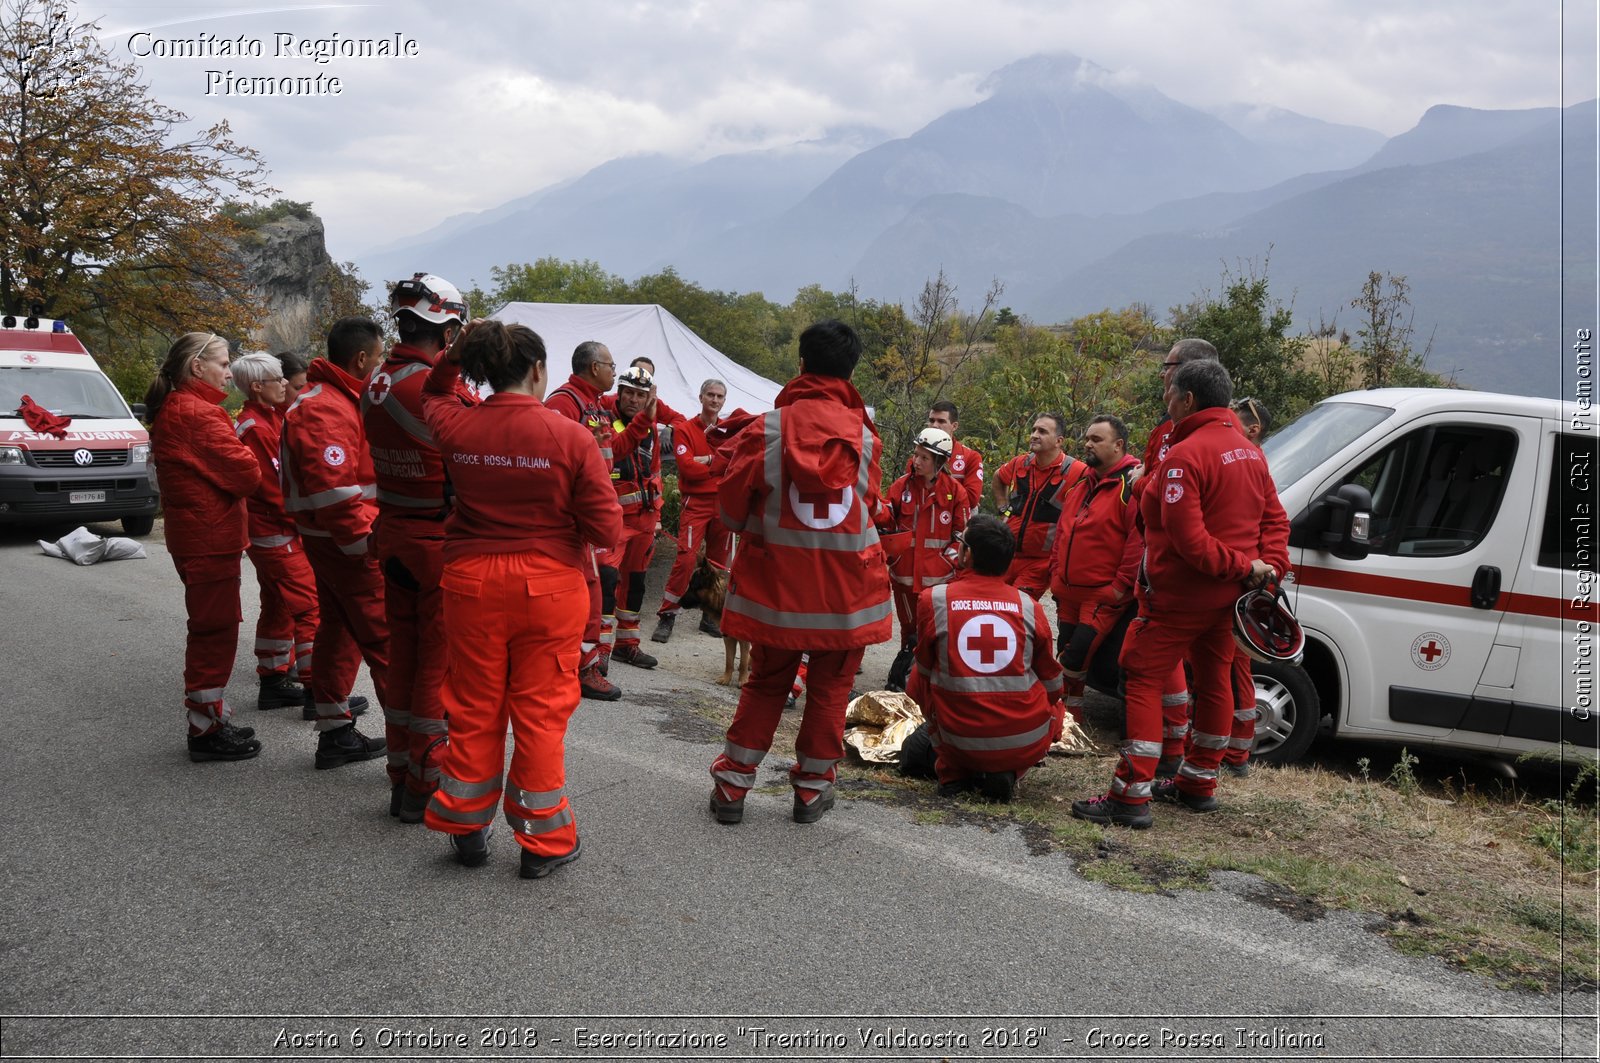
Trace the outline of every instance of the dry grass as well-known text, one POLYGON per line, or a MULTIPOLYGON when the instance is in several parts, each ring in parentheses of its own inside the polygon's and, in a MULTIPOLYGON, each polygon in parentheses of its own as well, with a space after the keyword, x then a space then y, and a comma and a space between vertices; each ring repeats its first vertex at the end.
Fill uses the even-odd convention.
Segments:
MULTIPOLYGON (((1484 794, 1469 786, 1423 785, 1414 774, 1415 758, 1392 750, 1394 768, 1361 762, 1353 773, 1309 765, 1278 769, 1257 766, 1246 779, 1224 778, 1218 812, 1201 816, 1176 806, 1157 805, 1153 830, 1133 831, 1092 825, 1070 818, 1071 801, 1104 792, 1114 766, 1114 757, 1054 758, 1028 775, 1012 807, 936 798, 929 782, 905 780, 892 771, 853 763, 841 771, 841 783, 851 794, 911 807, 913 822, 931 829, 958 822, 1017 823, 1033 848, 1066 852, 1084 877, 1117 888, 1146 891, 1208 888, 1210 872, 1225 869, 1258 875, 1267 885, 1254 899, 1299 918, 1315 918, 1328 908, 1373 914, 1373 927, 1404 952, 1438 956, 1506 987, 1542 991, 1593 991, 1600 980, 1600 946, 1596 930, 1597 887, 1600 883, 1600 841, 1596 840, 1595 775, 1582 771, 1564 792, 1543 799, 1508 785, 1484 794)), ((785 713, 773 751, 791 751, 800 713, 785 713)), ((731 716, 731 706, 705 705, 703 714, 724 724, 731 716)), ((1114 748, 1114 736, 1090 726, 1105 748, 1114 748)))

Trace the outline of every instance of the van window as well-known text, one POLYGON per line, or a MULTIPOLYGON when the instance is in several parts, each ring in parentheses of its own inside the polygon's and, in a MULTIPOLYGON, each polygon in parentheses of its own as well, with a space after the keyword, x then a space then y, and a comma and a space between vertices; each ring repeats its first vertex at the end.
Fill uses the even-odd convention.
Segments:
POLYGON ((1317 405, 1265 439, 1262 444, 1275 484, 1280 493, 1309 472, 1319 467, 1345 447, 1394 414, 1393 408, 1366 404, 1343 402, 1325 402, 1317 405))
POLYGON ((1339 482, 1364 486, 1373 496, 1371 533, 1373 552, 1409 556, 1447 556, 1468 551, 1484 538, 1497 512, 1516 450, 1516 436, 1512 431, 1474 426, 1436 426, 1410 433, 1384 449, 1339 482))
POLYGON ((87 418, 128 418, 129 412, 113 385, 98 371, 35 366, 0 368, 0 416, 16 416, 23 395, 27 395, 40 406, 58 415, 87 418))
POLYGON ((1594 437, 1565 433, 1559 436, 1546 484, 1544 517, 1537 565, 1551 568, 1596 570, 1594 533, 1596 510, 1597 445, 1594 437))

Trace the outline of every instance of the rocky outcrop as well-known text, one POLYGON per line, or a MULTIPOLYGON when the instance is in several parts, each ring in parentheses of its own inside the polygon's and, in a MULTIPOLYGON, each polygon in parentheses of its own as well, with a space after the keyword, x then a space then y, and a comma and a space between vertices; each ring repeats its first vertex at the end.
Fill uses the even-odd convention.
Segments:
MULTIPOLYGON (((331 305, 331 294, 337 268, 327 251, 322 219, 300 204, 276 204, 264 212, 269 216, 253 226, 238 250, 248 278, 265 303, 268 316, 250 338, 250 347, 276 352, 288 350, 309 355, 318 344, 319 325, 327 319, 331 305)), ((255 219, 240 218, 247 226, 255 219)))

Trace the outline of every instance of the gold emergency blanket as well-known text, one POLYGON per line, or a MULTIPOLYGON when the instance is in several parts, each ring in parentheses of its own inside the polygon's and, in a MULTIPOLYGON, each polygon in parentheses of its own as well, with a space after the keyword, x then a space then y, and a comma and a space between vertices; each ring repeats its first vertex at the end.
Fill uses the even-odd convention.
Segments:
POLYGON ((1086 756, 1098 754, 1100 750, 1082 727, 1074 719, 1069 712, 1064 716, 1064 724, 1061 738, 1050 746, 1049 754, 1086 756))
POLYGON ((847 705, 845 744, 856 751, 863 761, 874 763, 898 763, 902 743, 925 721, 918 705, 905 694, 885 691, 863 693, 847 705))

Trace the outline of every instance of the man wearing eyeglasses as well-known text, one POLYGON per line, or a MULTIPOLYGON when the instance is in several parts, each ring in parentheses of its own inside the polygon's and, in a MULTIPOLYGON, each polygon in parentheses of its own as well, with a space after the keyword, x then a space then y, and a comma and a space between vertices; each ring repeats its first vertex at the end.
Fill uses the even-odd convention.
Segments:
MULTIPOLYGON (((1170 777, 1179 767, 1190 732, 1190 693, 1184 668, 1181 661, 1164 683, 1162 700, 1163 726, 1163 748, 1157 770, 1158 777, 1170 777)), ((1169 448, 1169 440, 1176 426, 1169 413, 1152 430, 1143 453, 1143 470, 1131 501, 1132 512, 1138 514, 1140 493, 1150 484, 1159 480, 1158 474, 1169 448)), ((1164 407, 1168 406, 1171 398, 1171 382, 1180 366, 1193 361, 1220 362, 1216 348, 1203 338, 1184 338, 1174 344, 1163 360, 1161 371, 1164 407)))
MULTIPOLYGON (((567 381, 552 391, 544 401, 546 406, 582 425, 593 434, 608 469, 612 465, 611 439, 614 434, 612 413, 603 398, 616 382, 615 359, 605 344, 591 340, 579 344, 572 354, 572 372, 567 381)), ((621 691, 601 672, 602 595, 599 577, 591 555, 590 563, 585 566, 590 595, 590 615, 581 644, 580 681, 582 697, 612 702, 621 698, 621 691)))

